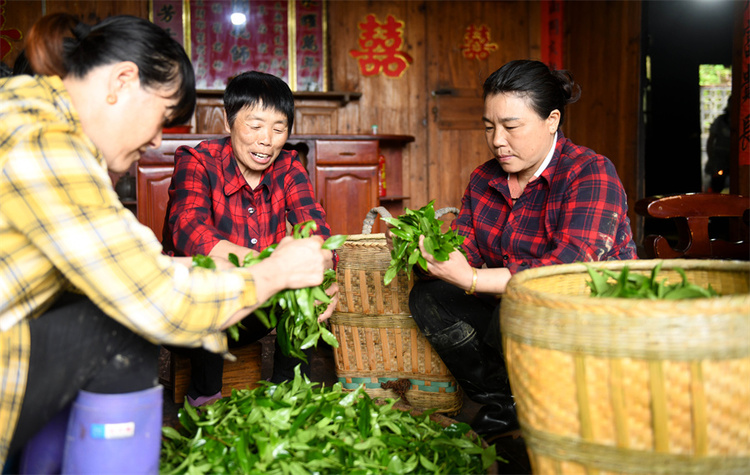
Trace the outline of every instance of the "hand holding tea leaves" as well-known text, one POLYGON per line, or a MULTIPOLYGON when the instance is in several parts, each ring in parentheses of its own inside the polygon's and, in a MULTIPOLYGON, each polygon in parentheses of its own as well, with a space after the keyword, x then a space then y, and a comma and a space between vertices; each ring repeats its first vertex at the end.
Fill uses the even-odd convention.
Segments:
POLYGON ((424 236, 423 244, 425 251, 433 256, 436 261, 448 261, 451 253, 458 250, 465 255, 461 246, 465 237, 457 234, 452 229, 444 233, 441 230, 442 221, 435 217, 434 200, 419 210, 405 209, 405 214, 397 218, 389 217, 380 218, 393 227, 389 229, 392 236, 391 262, 384 277, 384 284, 389 285, 399 272, 403 269, 410 278, 412 267, 417 263, 423 270, 427 271, 427 262, 419 249, 420 236, 424 236))
MULTIPOLYGON (((335 283, 335 271, 329 269, 324 272, 323 282, 319 286, 296 289, 286 289, 277 293, 255 310, 254 315, 268 328, 276 328, 278 341, 283 354, 307 361, 302 350, 315 346, 320 338, 337 348, 338 342, 332 333, 319 321, 319 317, 325 312, 332 300, 326 291, 330 291, 335 283)), ((247 254, 241 264, 236 254, 230 254, 227 259, 238 267, 247 267, 258 263, 271 256, 278 245, 273 244, 257 255, 247 254)), ((293 235, 295 239, 310 237, 311 231, 317 229, 314 220, 293 226, 293 235)), ((331 236, 322 246, 323 249, 333 250, 341 246, 348 236, 342 235, 331 236)), ((216 266, 210 257, 198 255, 193 258, 193 266, 206 267, 216 266)), ((238 339, 238 326, 234 325, 226 330, 233 339, 238 339)))

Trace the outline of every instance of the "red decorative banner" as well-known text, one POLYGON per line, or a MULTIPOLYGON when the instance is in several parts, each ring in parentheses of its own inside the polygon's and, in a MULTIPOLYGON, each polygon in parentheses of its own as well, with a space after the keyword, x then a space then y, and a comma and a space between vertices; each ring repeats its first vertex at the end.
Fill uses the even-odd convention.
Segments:
POLYGON ((5 12, 6 0, 0 0, 0 60, 4 60, 13 50, 13 44, 12 42, 21 40, 23 36, 21 30, 14 28, 5 28, 6 21, 5 12))
POLYGON ((564 49, 564 31, 563 0, 541 0, 541 60, 551 68, 556 70, 564 67, 563 57, 564 49))
POLYGON ((358 60, 361 74, 365 76, 373 76, 381 73, 389 77, 400 77, 405 71, 413 60, 409 55, 401 50, 403 43, 404 22, 395 19, 392 15, 388 15, 384 23, 380 23, 374 14, 368 14, 364 22, 358 24, 361 32, 358 42, 360 50, 350 50, 350 55, 358 60))
POLYGON ((327 81, 325 75, 327 66, 324 62, 326 57, 323 53, 325 46, 324 28, 325 20, 325 2, 304 0, 296 3, 296 82, 298 91, 314 91, 327 90, 327 81))
POLYGON ((498 44, 490 42, 490 29, 485 25, 475 26, 477 25, 471 25, 466 28, 463 40, 462 50, 464 58, 471 59, 475 59, 484 60, 488 58, 490 53, 498 49, 498 44))
POLYGON ((325 0, 151 0, 151 21, 170 32, 184 47, 191 59, 195 70, 197 89, 212 90, 223 90, 230 78, 244 71, 255 70, 266 72, 285 79, 292 90, 321 91, 327 90, 325 71, 327 54, 325 46, 325 0), (232 23, 232 17, 243 14, 242 20, 232 23))
POLYGON ((183 16, 183 0, 152 0, 152 4, 151 21, 165 30, 178 42, 185 47, 185 22, 183 16))
POLYGON ((740 130, 739 165, 750 165, 750 7, 750 3, 746 1, 743 18, 742 68, 740 82, 740 130))
POLYGON ((248 70, 257 70, 288 79, 289 60, 288 31, 288 3, 274 0, 253 0, 252 5, 248 2, 196 1, 190 4, 191 30, 190 34, 192 59, 196 74, 196 88, 201 89, 224 89, 229 78, 248 70), (231 14, 244 14, 246 19, 245 24, 235 25, 230 21, 231 14))

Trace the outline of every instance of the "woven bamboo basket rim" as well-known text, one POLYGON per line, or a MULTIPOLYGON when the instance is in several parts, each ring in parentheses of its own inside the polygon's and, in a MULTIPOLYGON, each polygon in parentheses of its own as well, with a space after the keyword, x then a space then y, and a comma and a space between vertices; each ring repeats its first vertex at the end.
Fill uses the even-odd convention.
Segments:
MULTIPOLYGON (((548 279, 557 276, 575 276, 585 288, 588 275, 584 264, 564 264, 525 270, 513 276, 504 295, 501 310, 502 335, 519 342, 548 349, 614 358, 627 357, 651 359, 670 359, 687 361, 707 359, 732 359, 750 357, 750 293, 734 294, 717 297, 680 300, 623 299, 617 298, 591 298, 586 290, 582 295, 567 295, 556 292, 556 286, 562 279, 548 279), (529 288, 527 284, 536 278, 550 281, 543 290, 529 288)), ((691 270, 734 273, 739 277, 746 273, 750 274, 750 262, 738 261, 711 261, 675 259, 671 260, 636 260, 593 263, 592 267, 619 270, 626 266, 632 271, 649 271, 661 261, 663 272, 680 267, 690 276, 691 270)))
POLYGON ((380 244, 380 240, 385 244, 385 233, 374 233, 372 234, 360 234, 348 235, 345 243, 356 245, 373 245, 376 243, 370 243, 367 241, 378 241, 377 244, 380 244))

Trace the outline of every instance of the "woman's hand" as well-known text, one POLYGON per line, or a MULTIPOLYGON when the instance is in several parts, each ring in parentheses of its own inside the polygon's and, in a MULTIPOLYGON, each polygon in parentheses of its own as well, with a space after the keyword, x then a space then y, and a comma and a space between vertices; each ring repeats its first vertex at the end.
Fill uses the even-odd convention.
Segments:
POLYGON ((425 250, 424 243, 425 235, 419 236, 419 247, 422 254, 427 263, 427 272, 432 276, 445 281, 465 290, 469 290, 472 285, 474 272, 463 254, 458 249, 449 254, 449 259, 446 261, 438 261, 429 253, 425 250))
MULTIPOLYGON (((339 290, 338 283, 335 282, 331 284, 325 292, 331 299, 324 313, 319 316, 318 322, 322 322, 330 318, 338 303, 339 297, 339 290)), ((317 305, 321 302, 316 302, 317 305)))
POLYGON ((282 282, 282 287, 277 290, 310 287, 320 285, 323 281, 323 275, 326 268, 330 268, 332 264, 332 251, 322 249, 323 240, 319 235, 308 238, 297 239, 287 236, 282 239, 271 255, 258 264, 266 263, 273 268, 274 277, 282 282))

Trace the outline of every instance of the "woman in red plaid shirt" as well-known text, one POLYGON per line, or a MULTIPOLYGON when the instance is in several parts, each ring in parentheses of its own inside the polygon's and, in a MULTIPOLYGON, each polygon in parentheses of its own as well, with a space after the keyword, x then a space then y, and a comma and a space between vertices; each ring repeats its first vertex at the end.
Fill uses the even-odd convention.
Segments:
POLYGON ((636 250, 627 213, 627 197, 611 161, 589 149, 572 143, 560 130, 566 104, 577 101, 581 90, 567 71, 553 71, 539 61, 518 60, 508 63, 492 74, 484 84, 484 122, 487 143, 494 157, 474 170, 462 199, 461 210, 452 227, 466 237, 463 245, 467 258, 456 250, 445 263, 437 261, 422 248, 432 279, 419 279, 410 294, 410 308, 415 321, 469 397, 483 405, 472 423, 473 430, 486 437, 497 436, 519 428, 503 358, 499 328, 499 299, 512 275, 524 269, 555 264, 636 258, 636 250))
MULTIPOLYGON (((293 124, 294 114, 294 97, 287 84, 277 76, 252 71, 240 74, 230 81, 224 92, 224 125, 230 135, 224 138, 204 141, 194 148, 184 146, 177 149, 175 156, 175 167, 169 191, 169 201, 163 241, 166 251, 185 256, 200 254, 226 259, 230 253, 237 255, 241 262, 248 253, 256 254, 281 240, 287 233, 287 221, 293 225, 311 220, 317 223, 317 234, 325 238, 331 236, 324 209, 316 202, 308 175, 296 152, 283 150, 293 124)), ((206 404, 222 397, 223 356, 201 349, 172 349, 189 353, 191 361, 191 381, 187 394, 188 402, 195 406, 206 404)), ((274 370, 271 381, 277 383, 293 377, 293 367, 302 363, 302 372, 310 377, 309 364, 284 355, 277 343, 274 355, 274 370)), ((270 332, 258 319, 251 315, 244 320, 238 343, 230 341, 230 346, 239 346, 256 341, 270 332)), ((322 318, 327 318, 337 303, 335 298, 322 318)), ((338 288, 334 283, 327 291, 334 296, 338 288)))

